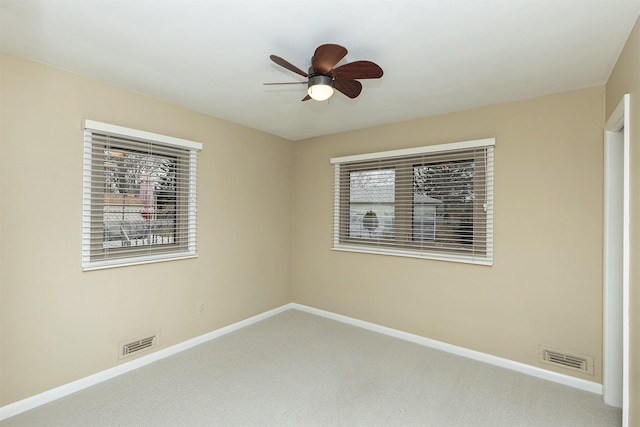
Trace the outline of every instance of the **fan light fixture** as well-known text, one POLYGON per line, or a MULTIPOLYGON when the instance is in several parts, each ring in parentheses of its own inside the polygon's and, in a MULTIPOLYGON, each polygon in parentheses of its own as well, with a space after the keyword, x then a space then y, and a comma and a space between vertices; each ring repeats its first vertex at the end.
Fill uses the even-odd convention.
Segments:
POLYGON ((284 59, 275 55, 270 55, 270 59, 277 65, 308 79, 307 81, 302 81, 278 83, 264 83, 265 85, 298 84, 308 84, 307 94, 301 101, 315 100, 324 102, 333 95, 334 89, 351 99, 358 97, 363 89, 359 79, 375 79, 383 77, 383 70, 376 64, 370 61, 363 60, 347 63, 334 68, 347 54, 347 49, 342 46, 334 44, 324 44, 317 47, 311 59, 311 65, 306 72, 284 59))
POLYGON ((333 80, 332 77, 325 75, 317 75, 313 76, 310 76, 308 83, 308 95, 313 99, 317 101, 323 101, 329 99, 333 95, 334 91, 332 85, 333 80))

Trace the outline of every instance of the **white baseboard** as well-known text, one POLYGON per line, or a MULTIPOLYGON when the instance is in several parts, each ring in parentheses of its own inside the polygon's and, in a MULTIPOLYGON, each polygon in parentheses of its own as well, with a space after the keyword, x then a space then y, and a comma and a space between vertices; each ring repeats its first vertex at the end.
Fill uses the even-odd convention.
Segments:
POLYGON ((355 326, 439 350, 454 354, 539 378, 593 393, 602 395, 602 384, 554 372, 511 360, 464 348, 405 332, 368 322, 299 304, 293 303, 291 308, 335 320, 355 326))
POLYGON ((277 308, 216 330, 114 367, 58 387, 7 405, 0 408, 0 421, 74 393, 157 361, 258 322, 290 309, 294 309, 331 319, 379 333, 490 364, 597 394, 602 394, 602 385, 597 383, 549 371, 521 363, 456 346, 372 323, 295 303, 289 303, 277 308))
POLYGON ((277 308, 227 326, 172 346, 165 348, 114 367, 63 385, 58 387, 7 405, 0 408, 0 421, 74 393, 113 378, 183 351, 203 343, 258 322, 292 308, 290 303, 277 308))

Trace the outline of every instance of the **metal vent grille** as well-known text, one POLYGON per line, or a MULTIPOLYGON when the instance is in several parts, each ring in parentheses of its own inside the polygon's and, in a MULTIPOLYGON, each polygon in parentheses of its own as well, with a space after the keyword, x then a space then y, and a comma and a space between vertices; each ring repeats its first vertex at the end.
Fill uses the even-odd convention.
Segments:
POLYGON ((133 340, 120 343, 119 348, 119 359, 125 358, 137 353, 153 347, 156 347, 159 343, 159 334, 157 333, 150 336, 140 337, 133 340))
POLYGON ((564 351, 543 346, 539 346, 539 359, 541 362, 556 366, 593 375, 593 368, 594 366, 593 357, 589 356, 568 353, 564 351))

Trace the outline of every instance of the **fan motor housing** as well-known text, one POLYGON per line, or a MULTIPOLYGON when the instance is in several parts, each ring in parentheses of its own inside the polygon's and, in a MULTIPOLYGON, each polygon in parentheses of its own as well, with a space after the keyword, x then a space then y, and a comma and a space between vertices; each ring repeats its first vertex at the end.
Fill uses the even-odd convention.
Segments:
POLYGON ((308 83, 308 87, 311 87, 315 85, 322 85, 333 86, 333 77, 332 77, 328 75, 319 74, 315 75, 310 75, 309 78, 308 83))

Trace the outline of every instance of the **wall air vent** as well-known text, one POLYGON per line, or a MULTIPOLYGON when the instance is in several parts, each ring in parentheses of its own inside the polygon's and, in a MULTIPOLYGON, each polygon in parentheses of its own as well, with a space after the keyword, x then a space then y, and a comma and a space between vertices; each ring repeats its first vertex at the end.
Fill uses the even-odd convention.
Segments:
POLYGON ((140 337, 135 339, 124 341, 119 344, 119 359, 125 358, 133 355, 148 349, 158 346, 159 342, 159 333, 148 336, 140 337))
POLYGON ((545 363, 559 367, 592 375, 594 374, 594 364, 593 357, 577 354, 572 354, 565 351, 539 345, 539 361, 545 363))

